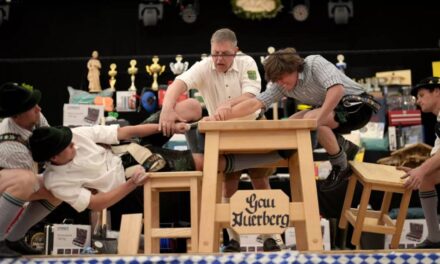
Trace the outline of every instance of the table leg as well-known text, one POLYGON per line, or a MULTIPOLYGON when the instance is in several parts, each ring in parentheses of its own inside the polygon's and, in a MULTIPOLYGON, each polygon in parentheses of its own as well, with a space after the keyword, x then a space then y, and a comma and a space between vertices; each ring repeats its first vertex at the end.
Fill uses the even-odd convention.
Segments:
POLYGON ((211 253, 219 250, 214 248, 215 246, 214 239, 219 237, 219 234, 215 234, 215 214, 217 199, 217 189, 219 184, 222 185, 218 180, 218 167, 219 145, 219 132, 209 132, 211 133, 206 133, 205 144, 204 165, 202 187, 201 211, 200 215, 199 242, 199 252, 204 253, 211 253))
POLYGON ((293 190, 298 190, 292 193, 292 200, 295 202, 302 202, 305 219, 295 223, 295 230, 298 238, 297 241, 297 246, 298 250, 323 250, 322 236, 320 222, 319 209, 317 197, 316 181, 314 175, 314 168, 310 134, 309 130, 297 130, 297 136, 296 140, 298 145, 297 152, 289 161, 289 169, 291 181, 296 185, 293 190))

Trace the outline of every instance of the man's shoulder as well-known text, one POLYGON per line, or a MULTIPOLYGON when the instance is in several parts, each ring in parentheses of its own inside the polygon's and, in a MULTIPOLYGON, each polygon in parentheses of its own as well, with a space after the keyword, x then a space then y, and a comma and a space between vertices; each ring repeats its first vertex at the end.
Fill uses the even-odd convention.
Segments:
POLYGON ((310 63, 320 60, 326 60, 322 55, 316 54, 314 55, 310 55, 305 57, 304 60, 305 63, 310 63))
POLYGON ((251 62, 256 63, 255 59, 249 55, 246 54, 242 52, 240 52, 236 54, 236 58, 237 62, 242 63, 247 63, 251 62))

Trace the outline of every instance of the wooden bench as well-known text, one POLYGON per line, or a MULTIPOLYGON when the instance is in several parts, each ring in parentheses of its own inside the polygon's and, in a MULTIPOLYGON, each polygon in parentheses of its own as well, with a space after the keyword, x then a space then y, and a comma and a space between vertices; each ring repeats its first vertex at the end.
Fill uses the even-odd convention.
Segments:
POLYGON ((183 171, 181 172, 159 172, 151 173, 150 178, 144 186, 144 254, 160 253, 160 238, 191 238, 190 246, 191 252, 198 252, 199 220, 201 189, 202 171, 183 171), (178 192, 182 191, 190 191, 190 206, 191 228, 160 228, 160 216, 159 207, 160 209, 159 196, 160 192, 178 192))
POLYGON ((404 182, 401 178, 405 173, 396 169, 394 166, 383 165, 350 161, 353 173, 349 181, 339 224, 339 228, 346 229, 348 221, 354 227, 351 243, 360 249, 360 238, 362 232, 367 232, 393 235, 390 248, 394 249, 398 248, 400 237, 410 201, 412 190, 404 188, 404 182), (388 215, 391 200, 393 193, 401 193, 402 195, 399 212, 395 223, 388 215), (383 191, 384 195, 380 211, 368 210, 369 201, 372 190, 383 191), (352 202, 357 181, 362 184, 363 188, 360 204, 358 209, 351 207, 352 202))

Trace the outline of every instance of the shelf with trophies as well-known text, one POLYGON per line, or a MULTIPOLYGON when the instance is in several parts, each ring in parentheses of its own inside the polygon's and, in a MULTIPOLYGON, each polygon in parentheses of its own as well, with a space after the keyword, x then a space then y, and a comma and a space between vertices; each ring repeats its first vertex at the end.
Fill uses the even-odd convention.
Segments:
POLYGON ((386 111, 388 126, 389 150, 393 151, 410 145, 424 142, 421 112, 416 105, 416 98, 410 94, 412 84, 411 77, 411 70, 397 70, 399 71, 377 72, 376 76, 384 88, 386 97, 386 111))

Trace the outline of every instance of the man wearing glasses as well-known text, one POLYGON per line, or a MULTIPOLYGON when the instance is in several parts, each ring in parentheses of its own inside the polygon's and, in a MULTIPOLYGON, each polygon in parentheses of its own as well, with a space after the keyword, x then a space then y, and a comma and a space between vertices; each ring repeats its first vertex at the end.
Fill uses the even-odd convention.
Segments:
MULTIPOLYGON (((175 122, 189 122, 176 113, 177 98, 189 89, 196 89, 201 93, 207 108, 209 115, 216 115, 222 121, 227 116, 233 106, 247 99, 255 97, 261 90, 261 78, 255 60, 251 57, 240 52, 237 46, 237 39, 235 34, 231 29, 223 28, 215 31, 211 38, 211 55, 192 66, 189 70, 178 76, 175 80, 167 89, 159 121, 159 128, 165 136, 172 136, 175 122)), ((272 169, 261 168, 248 170, 254 189, 270 189, 268 177, 273 173, 272 169)), ((224 202, 229 202, 229 198, 237 191, 241 172, 226 174, 223 191, 224 202)), ((204 149, 203 142, 198 143, 196 137, 191 136, 197 131, 193 130, 187 133, 187 140, 193 155, 203 155, 204 149)), ((228 229, 230 240, 229 244, 224 248, 225 252, 240 252, 239 236, 232 229, 228 229)), ((274 239, 269 236, 264 241, 264 251, 270 251, 280 250, 274 239)), ((254 120, 258 118, 260 110, 248 116, 240 117, 242 119, 254 120)))

